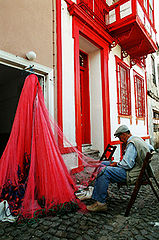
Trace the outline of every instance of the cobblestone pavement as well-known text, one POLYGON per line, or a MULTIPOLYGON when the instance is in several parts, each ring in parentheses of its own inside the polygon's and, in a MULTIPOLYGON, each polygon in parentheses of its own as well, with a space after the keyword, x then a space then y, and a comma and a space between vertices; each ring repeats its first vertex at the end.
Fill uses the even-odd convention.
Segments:
MULTIPOLYGON (((21 224, 4 222, 4 223, 0 222, 0 240, 40 240, 40 239, 47 240, 49 239, 54 240, 76 239, 77 240, 89 240, 93 239, 102 240, 117 240, 115 239, 124 240, 143 240, 141 239, 155 240, 159 240, 159 203, 149 186, 142 186, 139 193, 136 201, 131 210, 129 217, 124 217, 125 210, 132 188, 122 187, 119 191, 117 188, 115 183, 110 188, 108 206, 108 213, 84 213, 77 212, 59 216, 42 218, 37 221, 30 223, 25 223, 21 224)), ((155 154, 154 158, 152 162, 155 169, 156 175, 159 181, 159 154, 155 154)), ((90 205, 90 199, 84 202, 90 205)))

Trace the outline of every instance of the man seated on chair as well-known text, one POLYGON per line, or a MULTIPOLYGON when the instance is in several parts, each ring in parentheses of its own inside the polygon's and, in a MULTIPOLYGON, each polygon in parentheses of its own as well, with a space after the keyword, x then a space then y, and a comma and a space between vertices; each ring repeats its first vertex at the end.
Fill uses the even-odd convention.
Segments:
POLYGON ((125 154, 120 162, 111 162, 113 163, 107 162, 103 162, 103 164, 108 166, 101 168, 95 181, 94 190, 93 189, 92 199, 97 200, 94 204, 87 206, 88 210, 93 212, 106 211, 107 209, 106 199, 107 197, 107 192, 109 185, 110 181, 112 183, 122 183, 133 184, 135 183, 138 176, 142 167, 142 164, 147 152, 154 150, 152 146, 146 143, 143 139, 139 137, 133 136, 132 135, 130 131, 126 125, 121 125, 116 131, 114 135, 114 136, 119 138, 119 140, 125 144, 126 144, 125 154))

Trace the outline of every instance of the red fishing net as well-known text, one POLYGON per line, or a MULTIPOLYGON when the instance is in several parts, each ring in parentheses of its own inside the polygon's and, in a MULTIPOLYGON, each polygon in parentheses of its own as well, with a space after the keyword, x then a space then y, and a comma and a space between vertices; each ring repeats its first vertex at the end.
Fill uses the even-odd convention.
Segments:
POLYGON ((76 209, 81 206, 79 201, 76 197, 75 193, 80 185, 88 186, 90 177, 95 168, 99 164, 89 164, 88 161, 92 160, 85 156, 69 143, 57 125, 50 119, 49 114, 45 105, 42 90, 36 75, 30 74, 26 79, 22 90, 17 109, 9 140, 0 160, 0 200, 7 200, 13 215, 19 215, 31 218, 45 211, 46 214, 53 213, 57 211, 76 209), (77 168, 71 171, 71 176, 67 166, 67 159, 74 161, 81 164, 81 168, 77 168), (61 154, 58 143, 62 141, 65 146, 67 142, 67 148, 63 148, 67 150, 61 154), (66 156, 66 165, 62 156, 66 156), (84 171, 79 171, 81 169, 84 171))

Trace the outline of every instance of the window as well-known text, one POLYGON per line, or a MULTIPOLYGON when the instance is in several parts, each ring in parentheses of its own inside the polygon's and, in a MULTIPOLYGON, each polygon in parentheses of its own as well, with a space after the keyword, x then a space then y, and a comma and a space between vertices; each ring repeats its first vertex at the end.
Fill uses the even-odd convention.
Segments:
POLYGON ((144 78, 134 71, 134 81, 135 97, 135 107, 136 117, 137 121, 139 119, 145 119, 145 99, 144 82, 144 78))
POLYGON ((155 66, 155 60, 153 56, 151 54, 152 68, 152 79, 154 84, 156 85, 156 79, 155 66))
POLYGON ((153 111, 153 128, 154 132, 159 132, 159 112, 158 112, 154 110, 153 111))
POLYGON ((117 86, 118 108, 119 124, 120 122, 120 117, 129 117, 131 120, 131 95, 130 78, 130 71, 129 66, 116 56, 116 63, 117 81, 117 86))

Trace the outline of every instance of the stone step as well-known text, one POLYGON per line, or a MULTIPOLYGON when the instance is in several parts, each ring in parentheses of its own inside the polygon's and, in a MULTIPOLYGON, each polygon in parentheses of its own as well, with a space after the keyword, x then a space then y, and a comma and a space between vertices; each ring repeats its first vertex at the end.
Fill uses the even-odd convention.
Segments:
POLYGON ((92 144, 82 144, 82 152, 84 152, 92 149, 92 144))
POLYGON ((85 150, 83 153, 83 154, 91 157, 94 158, 94 157, 97 158, 99 157, 99 151, 98 150, 88 149, 89 150, 85 150))

